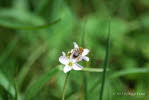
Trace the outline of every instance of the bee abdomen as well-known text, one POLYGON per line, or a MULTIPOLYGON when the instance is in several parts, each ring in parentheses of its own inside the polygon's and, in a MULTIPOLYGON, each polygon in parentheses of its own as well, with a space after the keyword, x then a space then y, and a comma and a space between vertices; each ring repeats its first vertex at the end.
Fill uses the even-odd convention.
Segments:
POLYGON ((75 58, 79 56, 79 54, 73 54, 74 59, 75 58))

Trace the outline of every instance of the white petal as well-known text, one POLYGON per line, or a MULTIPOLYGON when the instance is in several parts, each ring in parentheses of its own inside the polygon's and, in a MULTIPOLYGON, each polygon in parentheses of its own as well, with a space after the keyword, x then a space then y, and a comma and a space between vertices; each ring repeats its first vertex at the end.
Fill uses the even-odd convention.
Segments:
POLYGON ((84 56, 82 56, 78 58, 76 62, 81 61, 82 61, 83 57, 84 56))
POLYGON ((74 49, 73 50, 72 48, 71 53, 73 53, 74 49))
POLYGON ((65 73, 69 72, 72 68, 73 67, 65 66, 64 69, 64 73, 65 73))
POLYGON ((82 70, 83 67, 80 65, 76 63, 77 64, 75 64, 71 67, 75 70, 82 70))
POLYGON ((59 59, 59 60, 61 63, 66 65, 67 63, 68 65, 69 59, 65 56, 61 56, 59 59))
POLYGON ((71 59, 72 64, 73 63, 76 63, 77 61, 77 59, 71 59))
POLYGON ((89 61, 89 57, 85 56, 82 58, 86 61, 89 61))
POLYGON ((89 49, 84 49, 83 54, 82 52, 82 56, 86 56, 90 51, 89 49))
POLYGON ((65 52, 62 52, 62 56, 66 56, 65 52))
POLYGON ((74 46, 74 48, 79 48, 76 42, 73 42, 74 46))
POLYGON ((68 53, 72 53, 73 52, 73 48, 70 52, 69 50, 68 53))

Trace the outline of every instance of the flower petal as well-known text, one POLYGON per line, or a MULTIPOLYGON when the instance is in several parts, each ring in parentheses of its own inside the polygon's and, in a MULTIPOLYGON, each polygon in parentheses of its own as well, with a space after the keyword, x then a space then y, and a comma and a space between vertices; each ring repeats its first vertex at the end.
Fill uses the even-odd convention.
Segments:
POLYGON ((89 57, 85 56, 82 58, 86 61, 89 61, 89 57))
POLYGON ((59 59, 59 60, 61 63, 66 65, 67 63, 68 65, 69 59, 65 56, 61 56, 59 59))
POLYGON ((73 59, 73 58, 70 60, 72 63, 76 63, 77 61, 77 59, 73 59))
POLYGON ((73 42, 74 46, 74 48, 79 48, 76 42, 73 42))
POLYGON ((90 51, 89 49, 84 49, 83 54, 82 52, 82 56, 86 56, 90 51))
POLYGON ((83 57, 84 56, 80 56, 80 57, 76 59, 76 62, 82 61, 83 57))
POLYGON ((65 52, 62 52, 62 56, 66 56, 65 52))
POLYGON ((71 67, 75 70, 82 70, 83 67, 77 63, 75 64, 71 67))
POLYGON ((73 53, 73 50, 75 49, 70 50, 72 51, 68 51, 68 53, 73 53))
POLYGON ((69 72, 72 68, 73 67, 65 66, 64 69, 64 73, 65 73, 69 72))

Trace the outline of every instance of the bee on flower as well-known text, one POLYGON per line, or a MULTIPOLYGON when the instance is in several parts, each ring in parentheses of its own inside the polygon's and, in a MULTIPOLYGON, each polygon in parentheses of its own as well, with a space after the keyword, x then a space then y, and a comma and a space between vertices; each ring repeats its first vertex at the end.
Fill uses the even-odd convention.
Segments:
POLYGON ((70 51, 71 55, 70 57, 73 59, 76 59, 78 61, 82 61, 82 59, 88 61, 89 61, 89 59, 86 55, 89 53, 89 49, 85 49, 78 46, 76 42, 72 43, 74 44, 74 49, 73 49, 70 51))
POLYGON ((83 60, 88 61, 89 61, 89 59, 86 55, 89 53, 89 49, 85 49, 78 46, 76 42, 72 43, 74 44, 74 49, 72 49, 72 50, 68 52, 68 56, 65 56, 67 55, 63 52, 62 51, 62 55, 59 59, 60 62, 65 65, 64 69, 64 73, 66 73, 73 69, 76 70, 81 70, 84 68, 82 66, 78 64, 78 62, 83 60))

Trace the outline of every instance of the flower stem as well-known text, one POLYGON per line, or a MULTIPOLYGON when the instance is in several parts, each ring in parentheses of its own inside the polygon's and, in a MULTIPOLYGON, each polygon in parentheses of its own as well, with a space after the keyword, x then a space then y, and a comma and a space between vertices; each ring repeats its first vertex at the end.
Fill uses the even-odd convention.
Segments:
MULTIPOLYGON (((103 72, 103 68, 83 68, 81 71, 94 72, 103 72)), ((107 70, 108 72, 108 69, 107 70)))
POLYGON ((62 96, 62 100, 65 100, 65 97, 66 87, 70 73, 69 71, 66 76, 63 89, 62 96))
MULTIPOLYGON (((95 72, 100 73, 98 72, 103 72, 104 69, 102 68, 90 68, 86 66, 86 68, 84 68, 81 70, 79 71, 90 72, 95 72)), ((59 70, 63 71, 63 66, 59 65, 58 64, 59 70)), ((106 71, 110 71, 109 67, 108 69, 107 67, 106 71)), ((72 69, 72 71, 73 71, 73 70, 72 69)))

